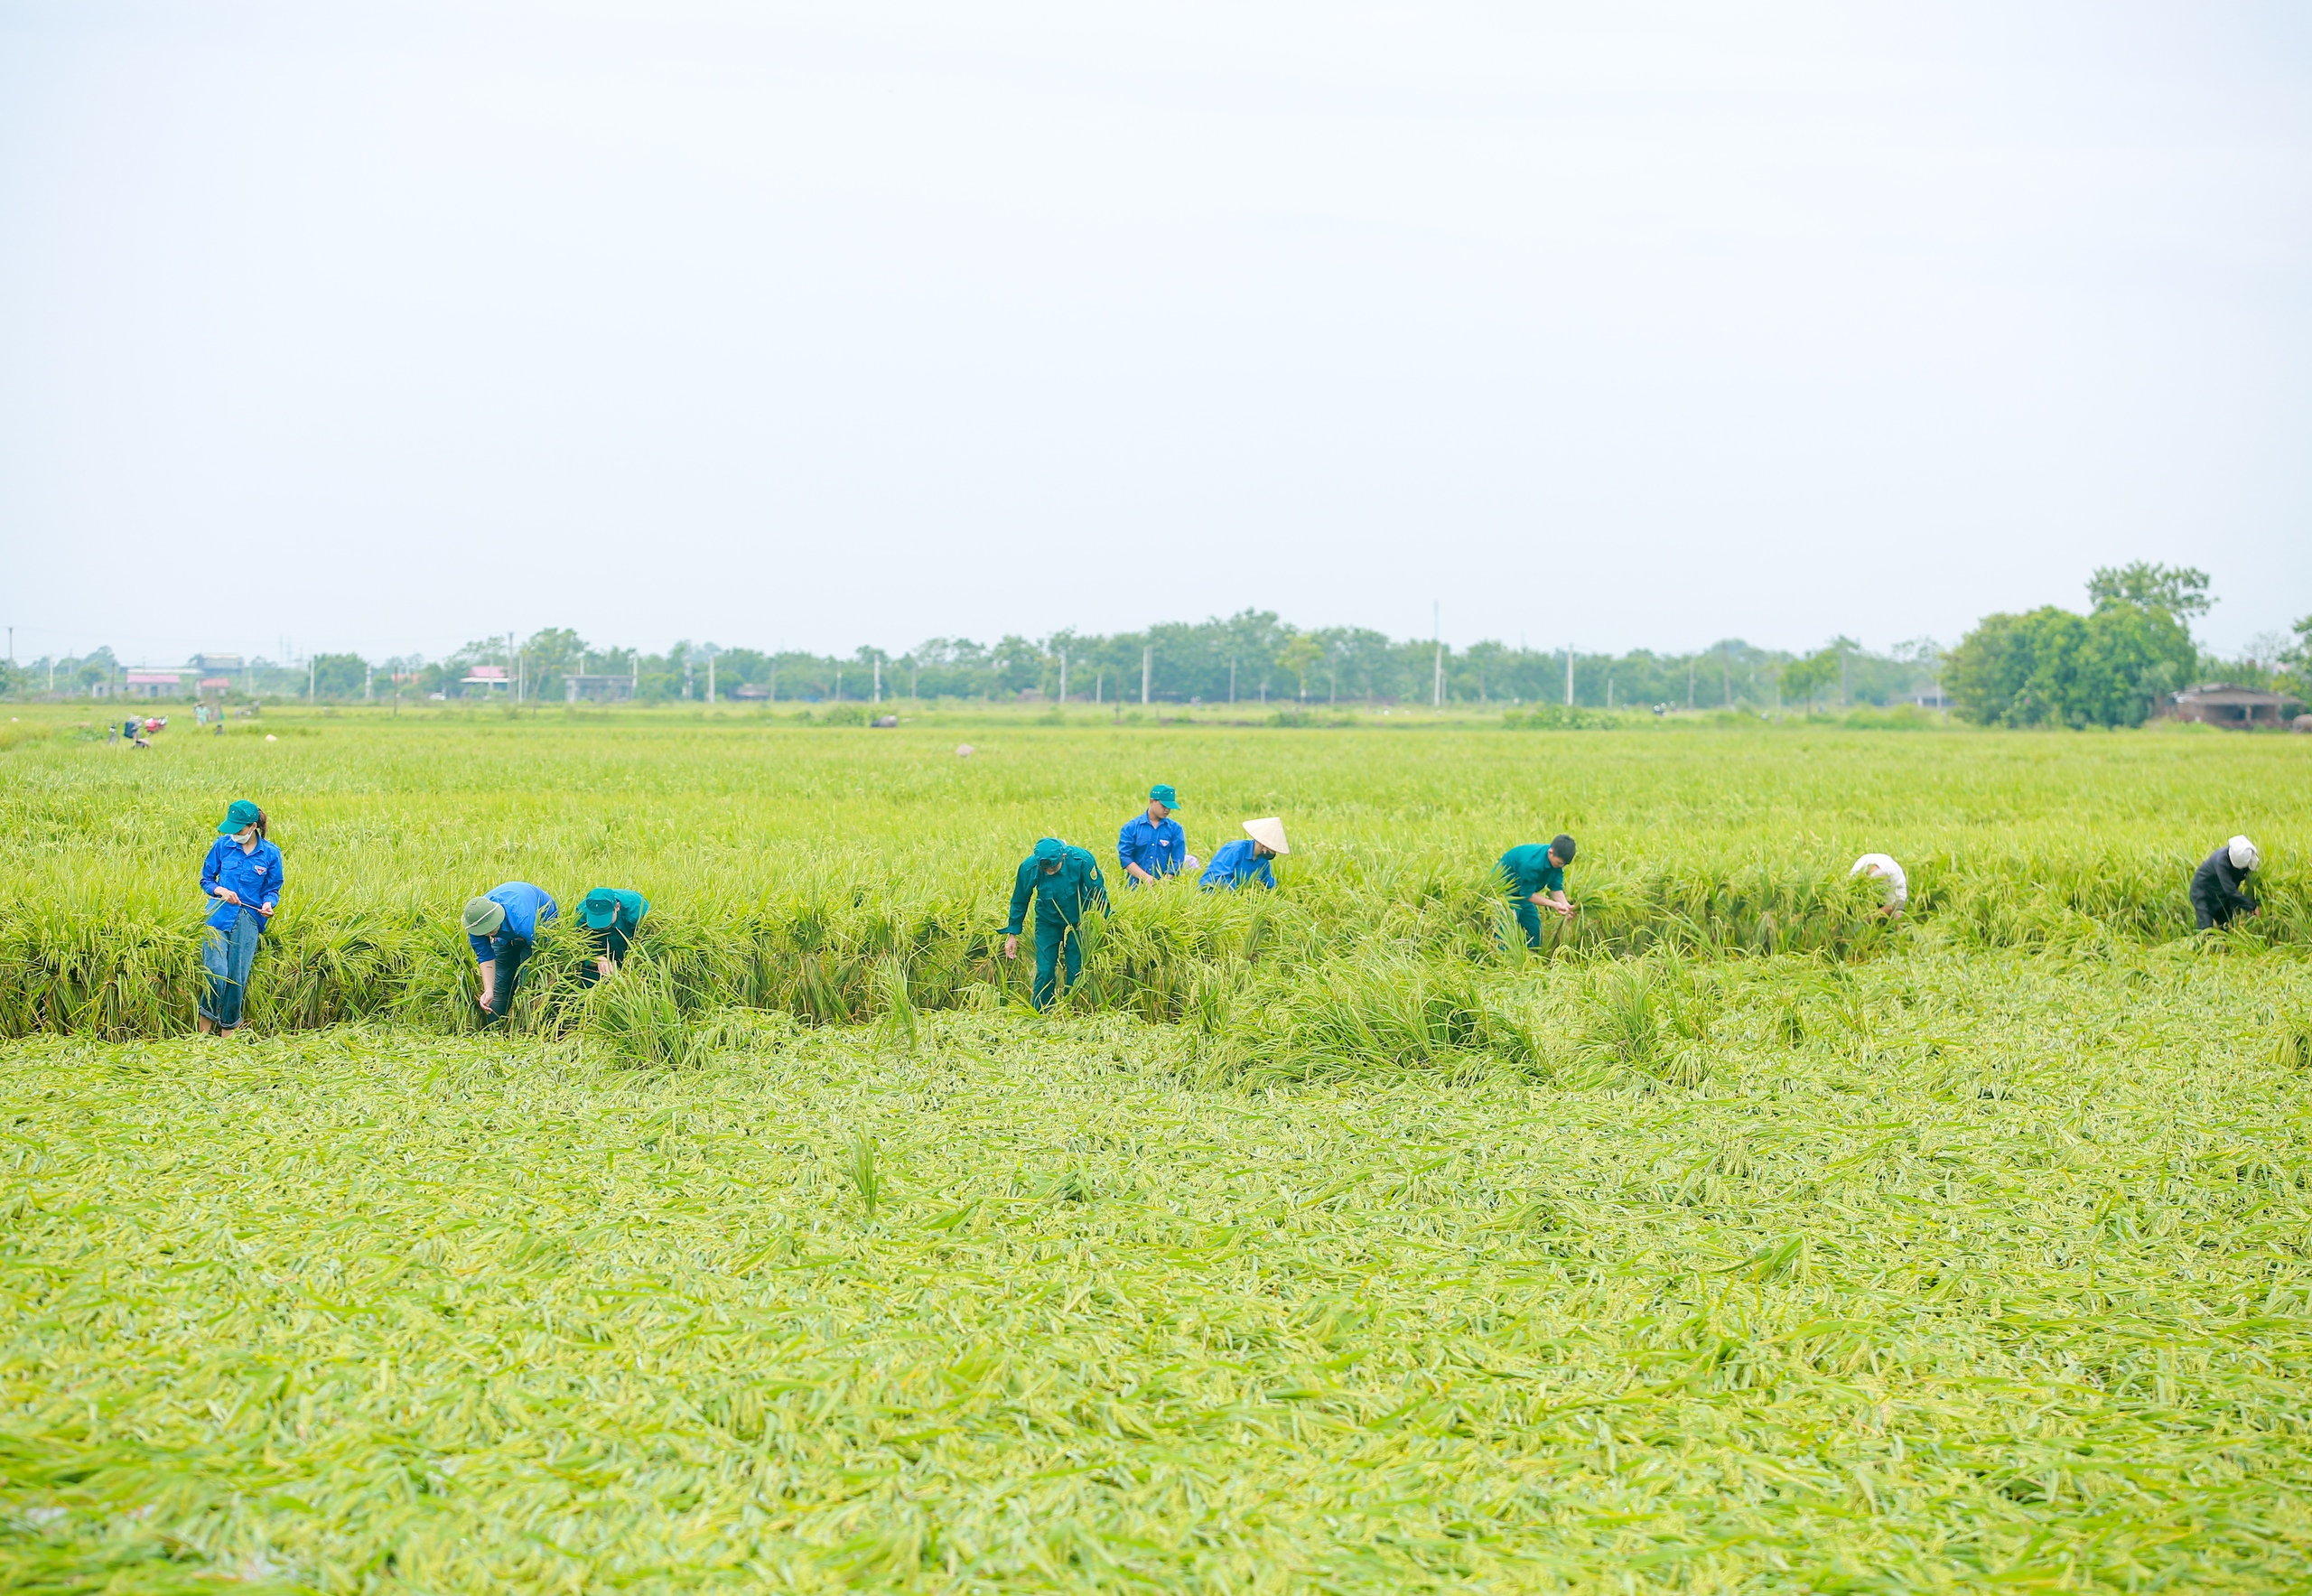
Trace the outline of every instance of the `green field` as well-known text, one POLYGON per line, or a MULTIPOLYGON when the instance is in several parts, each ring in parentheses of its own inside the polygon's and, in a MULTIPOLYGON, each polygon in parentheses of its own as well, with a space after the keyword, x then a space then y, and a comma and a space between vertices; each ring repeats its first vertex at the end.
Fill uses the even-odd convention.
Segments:
POLYGON ((2303 1588, 2312 1545, 2312 739, 1666 725, 1560 733, 1421 723, 1306 730, 996 719, 873 732, 672 713, 584 719, 266 713, 264 727, 129 754, 27 715, 0 745, 0 1036, 4 1098, 0 1584, 28 1590, 631 1590, 2274 1591, 2303 1588), (997 947, 1011 865, 1047 830, 1102 853, 1151 779, 1175 782, 1199 854, 1254 813, 1283 814, 1294 841, 1275 898, 1121 893, 1068 1006, 1037 1017, 997 947), (598 882, 648 893, 648 958, 589 998, 550 944, 509 1029, 475 1031, 454 912, 465 896, 517 875, 571 901, 598 882), (271 810, 291 890, 258 970, 251 1040, 191 1038, 199 861, 226 799, 271 810), (1505 846, 1567 828, 1580 837, 1578 929, 1538 957, 1503 948, 1485 873, 1505 846), (2264 845, 2267 912, 2247 931, 2191 935, 2184 878, 2237 830, 2264 845), (1889 928, 1843 872, 1867 848, 1906 861, 1916 913, 1889 928))

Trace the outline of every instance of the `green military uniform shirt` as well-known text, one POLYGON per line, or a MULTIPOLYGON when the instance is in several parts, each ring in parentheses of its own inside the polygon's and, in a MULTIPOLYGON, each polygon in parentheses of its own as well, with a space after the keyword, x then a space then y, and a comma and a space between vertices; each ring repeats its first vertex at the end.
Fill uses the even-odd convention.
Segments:
POLYGON ((1534 892, 1563 891, 1564 870, 1551 862, 1549 845, 1531 844, 1514 847, 1502 856, 1498 868, 1508 877, 1515 898, 1528 901, 1534 892))
POLYGON ((1036 898, 1036 916, 1039 927, 1072 928, 1079 924, 1086 907, 1108 908, 1105 884, 1097 862, 1088 851, 1067 845, 1061 849, 1059 870, 1048 875, 1041 872, 1040 861, 1031 854, 1018 868, 1005 934, 1017 935, 1021 932, 1030 895, 1036 898))

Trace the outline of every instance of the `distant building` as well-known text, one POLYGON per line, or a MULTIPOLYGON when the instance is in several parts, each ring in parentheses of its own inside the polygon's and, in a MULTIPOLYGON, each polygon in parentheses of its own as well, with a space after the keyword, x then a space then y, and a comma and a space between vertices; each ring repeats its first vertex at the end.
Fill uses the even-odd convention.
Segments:
POLYGON ((574 673, 564 675, 565 699, 567 703, 626 701, 633 698, 634 678, 627 674, 574 673))
POLYGON ((209 676, 228 675, 242 671, 245 667, 243 656, 238 653, 200 653, 191 657, 188 663, 188 668, 209 676))
POLYGON ((1909 702, 1923 709, 1947 710, 1952 707, 1952 703, 1940 684, 1930 684, 1925 686, 1916 690, 1910 696, 1909 702))
POLYGON ((2201 684, 2173 694, 2168 714, 2171 717, 2238 729, 2284 723, 2302 705, 2295 696, 2223 683, 2201 684))
POLYGON ((471 673, 461 679, 462 685, 481 686, 487 690, 490 688, 511 688, 511 678, 506 667, 493 665, 482 665, 472 667, 471 673))
POLYGON ((229 677, 222 676, 202 677, 198 684, 198 691, 202 694, 221 693, 230 690, 232 684, 229 677))
POLYGON ((724 695, 733 700, 754 702, 768 701, 771 695, 771 689, 764 684, 741 684, 729 690, 724 695))
POLYGON ((131 669, 126 673, 121 691, 123 696, 156 698, 176 695, 182 689, 182 673, 172 670, 131 669))

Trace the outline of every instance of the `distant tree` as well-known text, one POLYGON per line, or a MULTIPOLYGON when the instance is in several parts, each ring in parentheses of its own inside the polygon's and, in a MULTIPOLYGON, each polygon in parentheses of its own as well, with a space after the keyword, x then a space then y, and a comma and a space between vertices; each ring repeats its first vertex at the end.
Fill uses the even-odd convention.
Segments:
POLYGON ((2197 657, 2188 635, 2172 611, 2119 600, 2085 617, 2050 605, 2021 615, 2000 613, 1985 618, 1951 654, 1944 684, 1962 717, 1987 725, 2122 726, 2139 724, 2166 694, 2183 685, 2197 657))
POLYGON ((1310 635, 1288 630, 1285 641, 1275 656, 1276 664, 1299 680, 1299 699, 1306 701, 1308 673, 1324 659, 1323 645, 1310 635))
POLYGON ((368 664, 358 653, 319 654, 313 658, 309 678, 315 697, 324 699, 349 699, 361 696, 368 676, 368 664))
POLYGON ((1838 680, 1840 670, 1838 653, 1834 648, 1825 648, 1810 656, 1789 662, 1782 667, 1780 680, 1785 703, 1794 699, 1811 709, 1815 700, 1838 680))
POLYGON ((2125 605, 2165 613, 2181 622, 2207 614, 2214 602, 2207 595, 2209 574, 2196 568, 2136 562, 2122 567, 2100 567, 2093 574, 2086 586, 2092 604, 2096 612, 2125 605))

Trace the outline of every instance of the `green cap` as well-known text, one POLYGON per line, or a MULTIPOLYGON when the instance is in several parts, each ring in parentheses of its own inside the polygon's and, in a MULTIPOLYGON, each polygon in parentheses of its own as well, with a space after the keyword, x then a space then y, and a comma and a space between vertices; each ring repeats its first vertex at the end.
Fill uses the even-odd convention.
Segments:
POLYGON ((506 911, 502 905, 486 897, 477 897, 467 901, 462 912, 462 924, 468 935, 487 937, 494 935, 505 922, 506 911))
POLYGON ((1063 859, 1067 845, 1057 838, 1049 836, 1040 839, 1035 844, 1032 856, 1040 864, 1055 863, 1063 859))
POLYGON ((621 905, 610 889, 598 889, 589 891, 579 906, 579 919, 587 929, 599 930, 607 929, 615 923, 621 905))
POLYGON ((261 817, 260 807, 249 800, 235 800, 230 803, 225 818, 218 827, 218 835, 232 835, 258 822, 261 817))
POLYGON ((1174 789, 1170 784, 1159 783, 1151 788, 1149 800, 1164 805, 1169 809, 1177 809, 1180 807, 1174 789))

